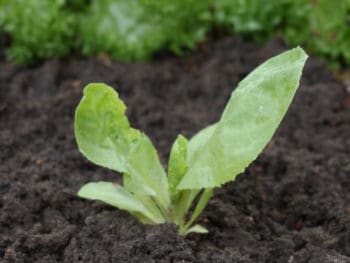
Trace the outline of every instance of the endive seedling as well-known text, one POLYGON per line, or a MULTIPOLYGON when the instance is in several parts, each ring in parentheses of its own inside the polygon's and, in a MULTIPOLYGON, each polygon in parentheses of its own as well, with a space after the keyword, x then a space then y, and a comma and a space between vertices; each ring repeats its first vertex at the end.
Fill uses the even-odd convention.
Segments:
POLYGON ((143 223, 158 224, 168 222, 178 224, 179 234, 184 235, 192 232, 201 233, 208 232, 203 226, 194 223, 205 207, 213 193, 213 189, 235 179, 258 155, 270 140, 286 112, 298 87, 302 72, 307 56, 303 50, 298 47, 271 58, 257 68, 241 81, 231 96, 221 117, 218 122, 202 130, 189 140, 180 134, 171 148, 167 173, 162 166, 151 140, 143 133, 131 127, 125 114, 126 106, 113 88, 101 83, 89 84, 84 90, 84 95, 76 111, 75 118, 75 135, 80 151, 93 163, 121 173, 123 177, 122 186, 111 182, 90 182, 83 186, 78 193, 80 197, 93 200, 98 200, 127 211, 143 223))

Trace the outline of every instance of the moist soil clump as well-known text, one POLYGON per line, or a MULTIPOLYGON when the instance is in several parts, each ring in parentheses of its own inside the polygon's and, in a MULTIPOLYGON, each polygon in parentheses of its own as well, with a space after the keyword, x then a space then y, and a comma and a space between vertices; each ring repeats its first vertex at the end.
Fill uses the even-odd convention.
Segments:
POLYGON ((127 114, 133 126, 146 132, 157 147, 161 160, 165 163, 172 143, 179 133, 189 137, 218 119, 232 91, 238 82, 263 61, 287 48, 277 40, 261 47, 233 38, 226 38, 204 46, 194 54, 183 58, 162 58, 145 64, 125 64, 113 62, 106 58, 52 60, 32 68, 18 68, 1 60, 0 67, 0 262, 243 262, 284 262, 288 263, 325 262, 350 262, 350 118, 349 97, 343 85, 337 81, 321 62, 311 57, 307 63, 299 89, 291 107, 273 139, 255 162, 233 182, 218 189, 199 220, 211 232, 206 235, 191 234, 185 239, 177 235, 176 227, 169 224, 150 226, 141 224, 127 213, 101 203, 79 199, 75 193, 85 182, 103 180, 120 181, 120 175, 92 164, 79 153, 74 137, 73 128, 74 111, 82 95, 82 89, 88 82, 105 82, 116 88, 128 106, 127 114))

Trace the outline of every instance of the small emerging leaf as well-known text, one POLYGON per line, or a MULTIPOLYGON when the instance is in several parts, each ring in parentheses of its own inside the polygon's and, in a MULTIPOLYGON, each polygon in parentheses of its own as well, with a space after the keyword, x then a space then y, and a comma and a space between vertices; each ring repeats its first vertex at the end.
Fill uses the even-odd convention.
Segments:
POLYGON ((187 139, 181 135, 179 135, 172 147, 170 154, 168 168, 168 172, 169 190, 171 195, 171 199, 174 200, 178 197, 179 192, 176 188, 179 183, 187 171, 188 169, 187 160, 186 162, 187 154, 187 139))
POLYGON ((208 230, 204 227, 200 225, 196 224, 198 225, 195 225, 187 230, 185 234, 186 235, 190 233, 193 233, 204 234, 208 233, 208 230))

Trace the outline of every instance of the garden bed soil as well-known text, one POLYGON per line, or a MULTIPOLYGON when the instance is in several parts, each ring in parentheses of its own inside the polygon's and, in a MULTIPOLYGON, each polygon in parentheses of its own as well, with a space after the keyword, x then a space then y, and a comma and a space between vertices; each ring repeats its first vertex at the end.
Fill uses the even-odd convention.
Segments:
POLYGON ((79 199, 75 193, 85 182, 103 180, 118 181, 119 175, 90 163, 79 152, 73 135, 73 121, 74 111, 81 97, 84 85, 90 82, 105 82, 116 88, 128 106, 127 113, 133 126, 145 131, 152 139, 163 162, 167 159, 169 148, 179 132, 189 138, 202 128, 218 119, 231 92, 238 82, 264 60, 286 49, 277 39, 262 48, 235 38, 226 38, 204 46, 194 54, 183 58, 163 57, 146 64, 124 64, 112 62, 104 55, 99 58, 52 60, 32 68, 19 68, 4 62, 0 64, 0 262, 238 262, 295 263, 350 262, 350 119, 349 96, 341 82, 337 81, 321 62, 311 57, 307 63, 300 88, 293 103, 276 135, 256 161, 234 181, 217 190, 199 221, 209 229, 210 233, 206 235, 191 234, 185 239, 177 235, 176 227, 169 224, 152 226, 141 224, 127 213, 101 203, 79 199))

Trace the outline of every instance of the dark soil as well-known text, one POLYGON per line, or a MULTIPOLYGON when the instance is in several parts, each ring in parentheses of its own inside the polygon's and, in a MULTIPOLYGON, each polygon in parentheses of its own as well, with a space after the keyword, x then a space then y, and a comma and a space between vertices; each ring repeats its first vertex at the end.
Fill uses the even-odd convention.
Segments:
POLYGON ((106 58, 64 61, 55 59, 35 68, 20 69, 2 62, 0 68, 0 262, 236 262, 341 263, 350 261, 350 108, 345 103, 349 98, 342 84, 336 81, 322 63, 312 58, 308 61, 301 85, 292 106, 273 140, 249 169, 234 181, 217 190, 200 220, 211 232, 206 235, 191 235, 184 239, 178 236, 174 225, 149 226, 141 224, 128 214, 103 204, 80 199, 74 194, 87 181, 114 180, 118 175, 89 163, 78 151, 73 134, 73 115, 85 84, 91 82, 105 82, 116 87, 129 107, 128 114, 133 125, 145 131, 151 137, 164 161, 177 134, 181 133, 189 137, 200 129, 217 120, 232 90, 239 81, 264 60, 286 49, 280 42, 274 41, 263 48, 235 39, 228 38, 203 47, 194 55, 183 58, 163 58, 147 64, 123 64, 111 62, 106 58))

